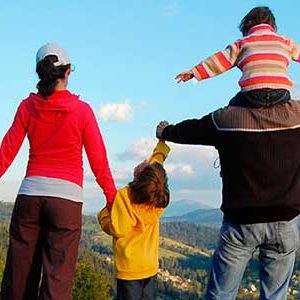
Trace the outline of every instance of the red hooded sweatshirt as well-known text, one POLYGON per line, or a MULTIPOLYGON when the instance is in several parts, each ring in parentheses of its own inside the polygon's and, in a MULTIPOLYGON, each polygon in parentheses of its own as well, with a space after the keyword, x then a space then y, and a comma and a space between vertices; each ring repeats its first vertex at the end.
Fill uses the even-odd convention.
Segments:
POLYGON ((95 116, 90 106, 86 103, 80 100, 79 97, 66 90, 55 92, 45 100, 38 94, 31 93, 27 99, 23 100, 19 106, 12 125, 2 140, 0 151, 0 177, 3 175, 13 161, 19 150, 26 135, 29 141, 29 158, 27 167, 26 176, 41 176, 62 179, 72 182, 82 187, 83 183, 83 165, 82 150, 84 146, 92 170, 99 185, 103 190, 107 200, 111 205, 116 193, 116 189, 109 166, 105 146, 95 116))

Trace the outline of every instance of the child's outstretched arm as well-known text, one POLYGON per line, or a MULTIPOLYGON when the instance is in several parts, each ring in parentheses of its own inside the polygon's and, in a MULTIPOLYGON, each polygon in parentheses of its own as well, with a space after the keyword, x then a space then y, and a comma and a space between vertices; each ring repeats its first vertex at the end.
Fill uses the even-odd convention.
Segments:
POLYGON ((239 54, 239 48, 240 50, 239 42, 236 42, 226 47, 226 50, 220 51, 209 57, 193 68, 191 70, 183 72, 179 74, 175 77, 178 83, 182 81, 182 82, 186 82, 194 77, 199 81, 205 79, 213 77, 222 73, 234 67, 239 54))
POLYGON ((170 151, 170 149, 168 145, 162 140, 159 140, 151 155, 147 160, 150 163, 157 162, 161 164, 165 161, 170 151))

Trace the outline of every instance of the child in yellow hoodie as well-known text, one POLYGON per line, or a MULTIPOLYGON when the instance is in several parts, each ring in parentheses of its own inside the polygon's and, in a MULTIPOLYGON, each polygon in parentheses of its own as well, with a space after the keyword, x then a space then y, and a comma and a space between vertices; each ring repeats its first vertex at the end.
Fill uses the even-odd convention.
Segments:
POLYGON ((159 219, 165 208, 169 202, 169 192, 166 173, 162 165, 168 154, 170 149, 163 141, 159 141, 156 146, 152 154, 148 159, 137 166, 134 170, 134 179, 126 186, 118 190, 117 194, 113 203, 111 211, 106 208, 102 209, 98 215, 98 219, 101 226, 104 231, 113 237, 113 245, 117 284, 117 300, 149 300, 154 299, 154 280, 158 271, 159 229, 159 219))

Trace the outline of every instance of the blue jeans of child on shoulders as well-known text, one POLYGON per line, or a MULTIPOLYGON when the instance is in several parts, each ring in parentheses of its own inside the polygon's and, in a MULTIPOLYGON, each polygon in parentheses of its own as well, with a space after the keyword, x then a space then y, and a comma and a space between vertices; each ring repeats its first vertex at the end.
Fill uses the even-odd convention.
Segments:
POLYGON ((235 95, 229 102, 229 106, 237 106, 253 108, 267 108, 277 104, 282 103, 288 102, 291 98, 290 92, 285 89, 277 89, 263 88, 261 89, 257 89, 246 92, 240 92, 235 95))
POLYGON ((293 220, 267 223, 249 224, 234 224, 224 220, 221 228, 218 246, 213 256, 210 276, 205 300, 231 300, 236 299, 238 289, 246 267, 256 249, 259 249, 259 258, 260 268, 259 272, 260 282, 260 300, 282 300, 287 299, 288 286, 293 271, 296 251, 299 246, 299 231, 296 217, 293 220))

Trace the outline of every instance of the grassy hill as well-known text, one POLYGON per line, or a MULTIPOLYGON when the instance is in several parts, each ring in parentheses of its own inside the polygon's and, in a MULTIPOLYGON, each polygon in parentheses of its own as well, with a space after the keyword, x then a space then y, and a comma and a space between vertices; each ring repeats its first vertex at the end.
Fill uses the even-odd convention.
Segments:
MULTIPOLYGON (((211 251, 189 245, 179 241, 174 240, 170 238, 164 237, 160 237, 160 258, 166 257, 185 258, 189 255, 199 255, 205 257, 211 257, 211 251)), ((100 232, 96 232, 94 238, 93 237, 94 242, 93 249, 96 249, 97 244, 103 248, 109 248, 104 252, 113 254, 110 250, 112 247, 112 238, 103 232, 100 232)))

